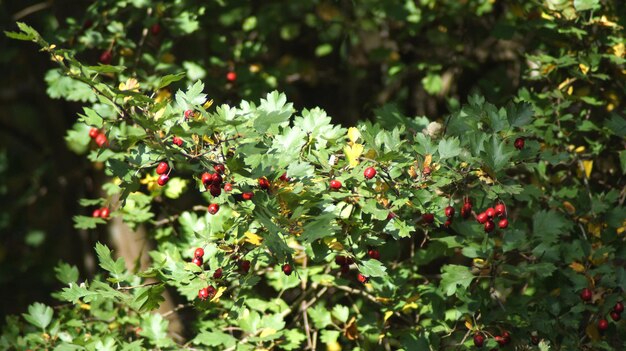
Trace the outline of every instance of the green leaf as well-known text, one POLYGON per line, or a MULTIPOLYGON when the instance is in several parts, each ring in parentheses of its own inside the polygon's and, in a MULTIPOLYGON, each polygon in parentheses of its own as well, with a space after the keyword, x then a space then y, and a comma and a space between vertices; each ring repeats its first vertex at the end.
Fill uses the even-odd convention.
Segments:
POLYGON ((447 296, 451 296, 455 294, 459 286, 460 287, 467 289, 471 283, 474 278, 474 276, 468 267, 457 265, 445 265, 442 270, 442 276, 440 284, 440 288, 444 291, 447 296))
POLYGON ((622 150, 619 152, 619 156, 621 168, 623 174, 626 174, 626 150, 622 150))
POLYGON ((381 277, 386 276, 386 267, 378 260, 371 259, 360 262, 359 271, 363 274, 368 277, 381 277))
POLYGON ((310 243, 316 240, 333 235, 337 228, 335 222, 335 218, 333 214, 329 213, 315 217, 315 220, 306 224, 303 228, 303 233, 299 239, 306 243, 310 243))
POLYGON ((600 1, 598 0, 574 0, 574 8, 578 11, 583 11, 595 9, 599 9, 600 7, 600 1))
POLYGON ((531 105, 528 103, 522 103, 514 104, 512 103, 506 106, 507 116, 508 120, 511 127, 522 127, 532 122, 532 119, 534 115, 534 112, 531 105))
POLYGON ((458 156, 461 151, 459 138, 453 137, 453 138, 443 139, 439 142, 438 147, 439 158, 443 159, 450 158, 458 156))
POLYGON ((274 91, 266 95, 266 99, 261 99, 261 103, 257 110, 258 112, 258 116, 254 121, 254 128, 263 133, 272 128, 272 131, 276 131, 277 126, 288 121, 294 111, 292 103, 288 103, 285 95, 276 91, 274 91))
POLYGON ((421 82, 426 92, 431 95, 435 95, 441 92, 443 88, 443 81, 440 75, 432 73, 428 73, 424 78, 422 78, 421 82))
POLYGON ((340 332, 336 330, 322 330, 321 333, 320 338, 321 342, 322 342, 326 344, 336 343, 340 335, 340 332))
POLYGON ((135 296, 133 300, 130 304, 136 310, 140 312, 149 312, 159 308, 161 302, 165 301, 163 294, 165 290, 165 286, 163 284, 159 284, 159 285, 144 287, 138 289, 134 292, 135 296))
POLYGON ((287 350, 300 350, 301 348, 300 346, 303 341, 306 340, 306 336, 300 330, 296 329, 291 329, 284 332, 284 335, 287 341, 287 342, 280 345, 281 348, 287 350))
POLYGON ((44 329, 49 325, 52 320, 53 316, 53 312, 52 308, 41 303, 34 303, 28 307, 28 314, 21 314, 29 323, 39 328, 44 329))
POLYGON ((551 244, 557 242, 560 234, 566 231, 566 228, 572 224, 562 215, 555 211, 539 211, 533 215, 533 235, 545 244, 551 244))
POLYGON ((199 334, 193 339, 192 343, 196 345, 202 345, 212 347, 220 346, 224 346, 224 348, 227 348, 235 346, 237 342, 237 339, 230 335, 219 331, 211 332, 204 331, 199 334))
POLYGON ((165 347, 170 347, 175 345, 172 339, 168 336, 167 332, 168 328, 168 321, 163 318, 158 312, 154 314, 144 314, 141 323, 141 330, 140 335, 147 338, 151 344, 160 348, 165 347))
POLYGON ((61 282, 65 284, 75 283, 79 277, 79 272, 77 267, 68 264, 61 261, 54 269, 55 270, 57 279, 61 282))
POLYGON ((125 263, 123 258, 119 258, 114 261, 111 256, 111 250, 107 246, 97 242, 95 248, 100 263, 100 267, 111 273, 113 283, 121 281, 124 275, 125 269, 125 263))
POLYGON ((341 305, 335 305, 333 308, 332 312, 332 316, 344 323, 346 323, 348 319, 349 315, 349 308, 345 306, 341 305))
POLYGON ((176 199, 180 197, 186 190, 188 181, 178 177, 174 177, 169 180, 165 188, 164 192, 165 196, 171 199, 176 199))
POLYGON ((161 77, 155 89, 157 90, 165 87, 169 85, 174 82, 178 81, 186 77, 186 72, 180 72, 180 73, 168 75, 161 77))
POLYGON ((332 319, 331 314, 322 304, 318 304, 312 308, 308 308, 306 311, 311 318, 314 324, 317 329, 322 329, 331 324, 332 324, 332 319))
POLYGON ((488 167, 492 169, 495 173, 501 170, 508 164, 512 154, 512 152, 507 152, 505 149, 505 143, 496 135, 491 135, 491 141, 485 142, 484 147, 484 160, 488 167))
POLYGON ((73 217, 74 223, 74 227, 77 229, 92 229, 96 228, 98 224, 105 224, 106 222, 104 219, 84 216, 75 216, 73 217))

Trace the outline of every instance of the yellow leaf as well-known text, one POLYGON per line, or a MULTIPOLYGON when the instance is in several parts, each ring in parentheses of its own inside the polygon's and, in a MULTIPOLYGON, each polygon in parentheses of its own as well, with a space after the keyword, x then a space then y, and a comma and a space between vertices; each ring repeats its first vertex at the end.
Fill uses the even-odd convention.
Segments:
POLYGON ((329 343, 326 346, 326 350, 329 351, 342 351, 342 348, 340 344, 336 341, 329 343))
POLYGON ((227 289, 227 288, 223 286, 218 288, 214 296, 210 301, 213 302, 218 302, 219 300, 219 299, 227 289))
POLYGON ((558 85, 558 89, 561 90, 566 87, 571 85, 575 80, 574 78, 568 78, 566 79, 558 85))
POLYGON ((359 163, 359 159, 364 149, 362 144, 361 144, 356 143, 352 145, 348 145, 344 147, 344 152, 347 158, 350 167, 354 167, 358 165, 359 163))
POLYGON ((589 338, 594 341, 596 341, 600 340, 600 335, 594 323, 591 323, 587 325, 586 329, 586 333, 589 338))
POLYGON ((342 243, 338 242, 337 238, 333 237, 326 237, 325 239, 324 237, 324 242, 330 249, 338 251, 343 251, 344 249, 344 245, 343 247, 342 243))
POLYGON ((572 95, 573 91, 573 86, 570 86, 567 90, 567 94, 570 95, 572 95))
POLYGON ((570 202, 566 201, 564 201, 563 204, 564 209, 571 215, 575 213, 576 209, 575 208, 570 202))
POLYGON ((358 339, 359 335, 359 334, 356 323, 356 318, 352 317, 344 329, 344 335, 348 340, 352 341, 358 339))
POLYGON ((384 314, 384 322, 385 322, 393 315, 393 311, 386 311, 384 314))
POLYGON ((585 271, 585 268, 581 263, 577 262, 572 262, 569 266, 570 268, 579 273, 581 273, 585 271))
POLYGON ((431 154, 427 154, 424 160, 422 169, 428 167, 430 167, 432 160, 432 156, 431 154))
POLYGON ((160 89, 159 91, 158 89, 157 95, 155 98, 155 102, 158 103, 168 100, 171 96, 171 94, 169 90, 165 89, 160 89))
POLYGON ((472 320, 470 316, 466 315, 465 318, 465 325, 468 330, 472 330, 473 329, 473 325, 472 320))
POLYGON ((256 234, 249 231, 244 234, 245 238, 244 241, 245 241, 252 244, 256 246, 259 246, 261 243, 263 239, 262 237, 256 234))
POLYGON ((575 151, 575 152, 580 154, 581 153, 585 152, 586 148, 585 146, 580 146, 576 148, 575 151))
POLYGON ((208 100, 208 101, 204 103, 203 107, 204 109, 208 109, 213 105, 214 101, 215 100, 212 99, 208 100))
POLYGON ((360 137, 361 135, 358 129, 354 127, 350 127, 348 130, 347 135, 351 143, 355 143, 360 137))
POLYGON ((80 308, 86 310, 90 310, 91 308, 92 307, 88 304, 82 303, 81 305, 80 303, 80 308))
POLYGON ((580 69, 583 74, 586 75, 588 72, 589 71, 589 67, 582 63, 580 63, 579 66, 580 69))
POLYGON ((544 12, 542 12, 541 15, 542 18, 548 20, 554 20, 554 17, 544 12))
POLYGON ((596 237, 600 237, 602 226, 603 225, 599 224, 593 222, 589 222, 587 225, 587 229, 589 233, 590 233, 596 237))
POLYGON ((611 21, 604 15, 602 16, 601 16, 600 20, 596 20, 595 22, 607 27, 616 27, 617 25, 617 23, 611 21))
POLYGON ((259 336, 262 338, 275 334, 277 331, 277 330, 270 328, 263 328, 259 336))
POLYGON ((593 164, 593 160, 583 160, 582 163, 583 169, 587 178, 589 178, 592 170, 593 164))
POLYGON ((625 51, 626 53, 626 48, 624 43, 621 43, 614 45, 612 48, 614 55, 618 57, 624 57, 625 51))
POLYGON ((402 308, 402 312, 407 313, 411 312, 410 311, 418 308, 418 304, 414 302, 413 302, 405 304, 402 308))
POLYGON ((380 297, 375 297, 376 301, 381 302, 379 303, 387 304, 391 302, 392 300, 390 298, 380 297))
POLYGON ((168 63, 173 63, 176 59, 176 58, 173 54, 169 53, 164 53, 161 57, 161 62, 168 63))

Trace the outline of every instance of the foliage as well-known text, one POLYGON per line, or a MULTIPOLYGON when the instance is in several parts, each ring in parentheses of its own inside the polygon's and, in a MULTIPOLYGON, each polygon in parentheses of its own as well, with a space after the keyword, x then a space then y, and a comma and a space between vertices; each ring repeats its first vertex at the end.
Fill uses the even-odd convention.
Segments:
MULTIPOLYGON (((296 109, 284 94, 272 90, 278 76, 292 73, 279 65, 260 73, 250 64, 248 73, 233 66, 235 61, 247 62, 262 56, 276 30, 286 42, 302 35, 302 25, 272 20, 283 11, 306 13, 314 3, 319 16, 303 22, 332 43, 355 26, 382 26, 390 15, 402 34, 398 42, 418 36, 423 25, 461 13, 471 17, 495 10, 490 1, 398 2, 368 2, 356 10, 358 22, 352 24, 333 4, 304 1, 285 6, 227 4, 193 5, 177 2, 152 8, 144 1, 119 1, 115 5, 97 1, 89 11, 107 15, 88 24, 69 23, 73 42, 62 48, 52 45, 30 26, 18 22, 19 32, 6 32, 11 38, 36 42, 60 67, 46 74, 50 95, 86 104, 66 139, 70 149, 103 166, 111 181, 103 186, 106 198, 83 200, 84 214, 74 217, 76 229, 92 229, 111 220, 85 214, 104 206, 133 227, 144 226, 156 244, 148 270, 133 271, 104 244, 97 243, 95 250, 103 273, 86 282, 72 265, 60 264, 55 270, 64 288, 54 296, 68 305, 51 307, 35 302, 22 317, 8 317, 0 342, 5 349, 116 350, 155 349, 275 350, 334 349, 474 349, 473 334, 486 335, 486 348, 498 346, 496 339, 507 331, 512 335, 509 348, 532 347, 532 337, 539 337, 539 349, 623 349, 623 320, 601 334, 596 326, 624 296, 626 287, 624 186, 626 121, 622 108, 624 58, 623 17, 616 17, 621 5, 591 1, 546 1, 543 5, 511 3, 495 28, 496 38, 535 32, 536 38, 525 39, 527 65, 519 91, 500 107, 473 93, 462 106, 450 98, 450 113, 443 119, 407 116, 390 104, 375 111, 374 119, 347 129, 335 124, 322 108, 296 109), (168 49, 174 41, 199 30, 198 16, 206 12, 219 13, 219 25, 243 27, 229 38, 210 38, 210 51, 234 55, 233 63, 217 56, 175 64, 168 49), (184 340, 168 334, 168 317, 155 312, 166 289, 175 293, 182 307, 195 311, 184 340), (471 200, 475 214, 500 203, 506 204, 507 228, 487 232, 473 219, 460 218, 461 206, 471 200), (225 165, 224 182, 233 185, 232 192, 203 185, 202 173, 214 173, 215 165, 225 165), (223 93, 217 78, 227 67, 237 72, 223 93), (155 169, 160 162, 168 162, 169 180, 161 187, 155 169), (88 53, 97 47, 113 56, 97 66, 88 53), (109 140, 97 147, 88 135, 91 126, 109 140), (203 247, 206 260, 200 266, 192 263, 195 247, 203 247), (234 89, 245 98, 236 104, 221 104, 234 89), (206 301, 198 298, 199 290, 212 285, 216 290, 206 301), (594 291, 591 303, 582 302, 579 293, 588 286, 594 291), (129 38, 136 23, 144 27, 138 44, 129 38), (451 204, 458 211, 449 224, 443 210, 451 204), (367 166, 378 170, 373 180, 363 177, 367 166), (291 276, 280 271, 284 263, 294 267, 291 276), (209 203, 221 206, 215 215, 206 210, 209 203), (333 178, 343 185, 335 191, 328 186, 333 178), (165 35, 153 28, 158 22, 169 32, 165 35), (322 31, 319 21, 337 24, 322 31), (521 149, 514 141, 520 137, 526 141, 521 149), (248 273, 243 267, 246 259, 252 264, 248 273)), ((430 62, 421 81, 424 91, 434 95, 443 90, 442 66, 430 62)), ((408 67, 386 59, 395 49, 368 52, 388 65, 387 84, 408 67)), ((443 32, 427 36, 444 51, 455 42, 443 32)), ((314 52, 323 57, 336 49, 322 42, 314 52)))

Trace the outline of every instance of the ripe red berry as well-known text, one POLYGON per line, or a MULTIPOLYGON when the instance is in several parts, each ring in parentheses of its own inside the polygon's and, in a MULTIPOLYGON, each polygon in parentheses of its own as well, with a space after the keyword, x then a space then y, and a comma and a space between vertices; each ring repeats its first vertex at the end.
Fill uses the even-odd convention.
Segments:
POLYGON ((101 210, 99 209, 95 209, 92 213, 92 217, 96 218, 101 216, 101 210))
POLYGON ((375 249, 369 249, 368 252, 368 256, 373 259, 378 260, 380 259, 380 254, 379 250, 375 249))
POLYGON ((231 183, 227 183, 225 184, 224 185, 224 191, 228 192, 232 191, 233 188, 231 183))
POLYGON ((174 136, 172 140, 172 142, 173 144, 179 146, 180 148, 183 144, 183 140, 181 138, 174 136))
POLYGON ((344 256, 339 255, 335 257, 335 262, 336 264, 341 266, 346 264, 346 257, 344 256))
POLYGON ((600 332, 602 332, 608 329, 609 325, 607 320, 603 318, 599 320, 597 325, 600 332))
POLYGON ((495 223, 493 221, 489 220, 484 225, 484 231, 488 233, 489 232, 493 231, 495 227, 495 223))
POLYGON ((279 178, 281 181, 288 182, 290 181, 290 179, 287 175, 287 173, 283 173, 279 178))
POLYGON ((422 215, 422 219, 424 223, 428 224, 432 224, 434 221, 434 214, 430 213, 426 213, 422 215))
POLYGON ((237 74, 235 72, 231 71, 226 74, 226 79, 231 82, 234 82, 237 78, 237 74))
POLYGON ((192 263, 198 266, 199 267, 201 267, 203 263, 203 261, 202 257, 195 257, 192 259, 192 263))
POLYGON ((198 297, 199 299, 204 301, 205 300, 209 297, 208 289, 206 288, 201 288, 198 293, 198 297))
POLYGON ((240 270, 244 273, 248 273, 250 268, 251 262, 248 260, 242 260, 244 261, 240 261, 239 264, 240 270))
POLYGON ((94 127, 89 130, 89 137, 93 139, 97 137, 100 133, 99 129, 98 129, 94 127))
POLYGON ((584 288, 581 292, 580 294, 580 298, 584 301, 590 301, 592 298, 592 292, 589 288, 584 288))
POLYGON ((422 172, 424 176, 429 176, 431 173, 431 168, 427 166, 423 168, 422 172))
POLYGON ((376 169, 372 167, 367 167, 364 171, 364 177, 367 179, 371 179, 375 177, 377 173, 376 169))
POLYGON ((495 215, 495 209, 490 207, 491 208, 488 208, 485 212, 485 213, 489 218, 493 218, 495 215))
POLYGON ((329 184, 331 189, 336 190, 340 189, 342 185, 343 184, 339 181, 335 179, 332 179, 329 184))
POLYGON ((358 281, 363 284, 367 283, 369 281, 369 277, 366 276, 361 273, 358 273, 357 278, 358 281))
POLYGON ((495 206, 495 213, 497 216, 501 216, 505 215, 506 211, 506 208, 504 204, 500 203, 495 206))
POLYGON ((107 65, 111 63, 112 57, 112 52, 109 50, 105 50, 107 51, 102 52, 99 58, 100 63, 107 65))
POLYGON ((476 216, 476 221, 477 219, 478 223, 482 224, 486 223, 489 218, 485 212, 482 212, 476 216))
POLYGON ((344 264, 349 265, 355 264, 354 263, 354 259, 351 257, 346 257, 346 263, 344 264))
POLYGON ((508 227, 508 223, 509 224, 507 219, 505 218, 503 219, 501 219, 498 223, 499 228, 504 229, 506 229, 508 227))
POLYGON ((624 311, 624 304, 621 302, 617 302, 613 308, 613 312, 614 311, 620 314, 624 311))
POLYGON ((292 268, 290 264, 285 264, 282 266, 282 270, 285 275, 290 276, 292 272, 292 268))
POLYGON ((212 184, 219 186, 221 186, 223 179, 221 175, 217 173, 214 173, 212 176, 212 184))
POLYGON ((617 312, 613 311, 610 312, 610 317, 615 321, 619 321, 621 318, 621 314, 617 312))
POLYGON ((221 190, 220 186, 215 184, 211 184, 209 187, 209 191, 210 193, 213 197, 217 197, 221 195, 221 190))
POLYGON ((217 213, 219 210, 219 205, 214 203, 208 206, 208 212, 213 215, 217 213))
POLYGON ((393 212, 389 212, 387 216, 387 220, 392 220, 390 219, 396 218, 397 215, 393 212))
POLYGON ((509 332, 508 331, 504 331, 502 334, 502 336, 506 341, 507 345, 511 340, 511 337, 509 332))
POLYGON ((450 218, 454 216, 455 212, 455 211, 454 207, 450 206, 449 206, 445 208, 445 213, 446 217, 450 218))
POLYGON ((201 176, 201 180, 205 187, 209 186, 212 182, 213 178, 213 175, 207 172, 204 172, 201 176))
POLYGON ((194 252, 194 257, 201 258, 204 256, 204 252, 203 248, 196 248, 194 252))
POLYGON ((502 336, 498 336, 500 335, 496 336, 495 337, 495 341, 501 346, 505 346, 507 343, 507 339, 502 336))
POLYGON ((520 150, 524 147, 525 141, 523 138, 517 138, 514 142, 514 146, 519 150, 520 150))
POLYGON ((251 192, 246 192, 242 193, 242 198, 245 200, 251 200, 253 198, 254 194, 251 192))
POLYGON ((161 27, 159 23, 154 23, 156 24, 152 25, 150 30, 152 34, 153 35, 155 36, 159 34, 161 30, 161 27))
POLYGON ((106 135, 103 133, 99 133, 95 138, 95 142, 98 146, 99 147, 103 147, 104 145, 108 145, 108 141, 106 135))
POLYGON ((212 286, 209 286, 205 289, 207 289, 207 294, 209 299, 213 298, 214 297, 216 293, 216 289, 212 286))
POLYGON ((344 275, 349 273, 350 271, 350 266, 347 264, 345 264, 340 266, 341 271, 342 275, 343 273, 344 275))
POLYGON ((220 174, 224 174, 225 172, 225 166, 222 164, 216 164, 212 166, 216 172, 220 174))
POLYGON ((258 184, 260 188, 266 190, 270 188, 270 183, 266 177, 262 177, 258 179, 258 184))
POLYGON ((217 268, 219 269, 216 269, 213 275, 213 278, 216 279, 220 279, 222 276, 223 272, 221 268, 217 268))
POLYGON ((165 173, 168 171, 169 167, 168 163, 166 162, 160 162, 157 167, 156 169, 156 173, 160 175, 165 173))
POLYGON ((444 226, 447 228, 449 228, 451 226, 452 222, 451 218, 449 218, 444 222, 444 226))
POLYGON ((100 211, 100 217, 105 219, 109 217, 110 213, 110 209, 107 207, 102 207, 100 211))
POLYGON ((157 180, 157 184, 160 186, 162 186, 166 185, 169 180, 169 176, 166 174, 161 174, 157 180))
POLYGON ((477 347, 483 347, 485 339, 485 337, 481 334, 475 334, 473 338, 474 344, 477 347))
POLYGON ((184 111, 184 116, 185 120, 192 118, 194 114, 194 111, 190 109, 184 111))

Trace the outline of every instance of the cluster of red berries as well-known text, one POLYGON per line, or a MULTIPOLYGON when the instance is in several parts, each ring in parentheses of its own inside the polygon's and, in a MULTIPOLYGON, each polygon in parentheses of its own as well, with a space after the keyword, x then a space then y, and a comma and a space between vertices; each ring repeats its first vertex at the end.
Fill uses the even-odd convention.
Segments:
POLYGON ((204 250, 201 248, 196 248, 194 252, 194 256, 191 262, 199 267, 202 267, 203 263, 204 250))
MULTIPOLYGON (((376 169, 373 167, 367 167, 364 171, 364 177, 368 180, 369 180, 375 177, 377 173, 376 169)), ((331 190, 338 190, 342 187, 342 183, 338 180, 337 179, 333 179, 329 181, 329 186, 331 190)))
MULTIPOLYGON (((354 262, 353 258, 340 255, 335 257, 335 263, 340 266, 342 274, 346 274, 350 271, 350 267, 354 262)), ((369 277, 359 272, 357 275, 357 279, 360 283, 365 284, 369 282, 369 277)), ((378 250, 372 249, 371 248, 368 252, 371 258, 378 257, 377 259, 381 258, 378 250)))
MULTIPOLYGON (((616 322, 621 320, 621 315, 624 310, 624 305, 621 301, 617 302, 609 313, 612 320, 616 322)), ((583 301, 588 302, 592 301, 593 294, 592 290, 588 288, 584 288, 580 293, 580 297, 583 301)), ((607 318, 600 318, 597 323, 597 327, 600 332, 603 332, 608 329, 609 325, 607 318)))
MULTIPOLYGON (((506 217, 506 208, 503 203, 499 203, 494 207, 490 207, 483 212, 477 215, 476 218, 477 222, 484 225, 484 230, 488 233, 495 229, 494 217, 506 217)), ((507 218, 501 218, 497 225, 501 229, 507 228, 509 223, 507 218)))
POLYGON ((101 207, 103 208, 95 209, 92 213, 92 217, 97 218, 101 218, 105 219, 109 217, 110 213, 110 209, 107 207, 101 207))
POLYGON ((166 185, 169 180, 169 166, 167 162, 160 162, 156 168, 156 172, 159 176, 157 180, 157 185, 162 186, 166 185))
POLYGON ((204 300, 213 298, 214 297, 216 293, 216 289, 211 285, 210 286, 203 288, 198 291, 198 297, 199 299, 204 301, 204 300))
POLYGON ((98 129, 96 128, 91 128, 89 131, 89 135, 95 142, 97 146, 101 148, 102 147, 106 145, 108 145, 108 141, 106 135, 98 129))
MULTIPOLYGON (((498 335, 494 337, 495 341, 501 346, 505 346, 509 344, 511 341, 511 337, 509 332, 507 331, 503 331, 501 335, 498 335)), ((478 333, 474 335, 473 340, 475 346, 479 348, 483 346, 486 339, 484 335, 480 333, 478 333)))
POLYGON ((182 147, 183 143, 183 140, 180 138, 176 136, 175 135, 172 139, 172 143, 177 146, 182 147))

